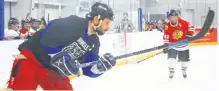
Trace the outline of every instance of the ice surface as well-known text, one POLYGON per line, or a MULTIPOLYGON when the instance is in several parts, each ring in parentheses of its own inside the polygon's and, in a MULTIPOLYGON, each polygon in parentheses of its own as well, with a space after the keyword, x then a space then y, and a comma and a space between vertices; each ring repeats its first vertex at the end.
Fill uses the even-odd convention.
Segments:
POLYGON ((218 55, 219 51, 219 47, 218 45, 216 46, 210 46, 192 47, 190 51, 191 55, 191 61, 188 70, 188 78, 184 79, 181 73, 181 67, 179 63, 177 65, 176 72, 174 77, 171 81, 168 77, 168 62, 166 59, 166 55, 164 54, 157 56, 139 64, 130 64, 115 68, 101 76, 101 77, 93 79, 86 77, 82 77, 71 81, 75 91, 219 91, 219 86, 218 88, 219 80, 219 59, 218 55))

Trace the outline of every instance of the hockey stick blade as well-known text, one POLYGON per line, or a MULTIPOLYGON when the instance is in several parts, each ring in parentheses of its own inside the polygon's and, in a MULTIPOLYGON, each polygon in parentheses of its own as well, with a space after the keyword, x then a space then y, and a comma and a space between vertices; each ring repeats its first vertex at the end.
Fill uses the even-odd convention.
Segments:
POLYGON ((207 17, 201 30, 197 35, 193 37, 188 39, 188 41, 192 41, 198 39, 199 39, 205 35, 212 24, 215 14, 216 13, 212 10, 209 10, 207 16, 207 17))
POLYGON ((214 30, 216 28, 212 28, 209 32, 211 34, 214 30))

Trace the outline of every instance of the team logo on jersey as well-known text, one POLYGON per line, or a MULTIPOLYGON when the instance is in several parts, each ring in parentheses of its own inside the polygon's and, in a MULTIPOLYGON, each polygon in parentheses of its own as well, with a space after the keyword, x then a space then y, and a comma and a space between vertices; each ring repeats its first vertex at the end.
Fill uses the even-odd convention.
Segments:
POLYGON ((71 55, 72 59, 76 59, 81 57, 82 56, 87 52, 92 50, 92 48, 81 38, 80 38, 75 42, 73 42, 73 43, 69 45, 64 48, 63 49, 62 51, 66 52, 71 53, 71 55))
POLYGON ((175 40, 179 40, 181 37, 182 39, 183 33, 181 30, 174 30, 173 34, 172 35, 173 39, 175 40))

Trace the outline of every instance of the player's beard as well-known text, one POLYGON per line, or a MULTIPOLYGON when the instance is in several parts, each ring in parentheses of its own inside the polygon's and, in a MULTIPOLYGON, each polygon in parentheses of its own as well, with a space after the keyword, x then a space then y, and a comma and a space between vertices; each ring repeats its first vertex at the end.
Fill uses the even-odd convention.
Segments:
POLYGON ((99 27, 97 27, 97 28, 93 30, 99 35, 103 35, 106 34, 102 31, 100 30, 103 30, 99 27))
MULTIPOLYGON (((101 29, 101 24, 95 24, 97 25, 93 25, 94 29, 95 32, 99 35, 104 35, 105 33, 104 34, 102 27, 101 29)), ((101 23, 102 23, 102 22, 101 21, 101 23)))

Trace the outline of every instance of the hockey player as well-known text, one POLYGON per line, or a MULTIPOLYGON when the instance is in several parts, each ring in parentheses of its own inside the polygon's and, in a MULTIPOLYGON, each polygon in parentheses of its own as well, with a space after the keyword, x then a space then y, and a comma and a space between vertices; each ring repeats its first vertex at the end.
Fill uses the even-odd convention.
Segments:
POLYGON ((166 29, 167 26, 166 25, 168 21, 168 20, 164 18, 164 19, 159 20, 158 23, 157 29, 162 32, 166 29))
POLYGON ((47 24, 45 20, 46 19, 42 17, 41 20, 40 24, 37 30, 38 31, 40 31, 44 29, 47 24))
POLYGON ((22 26, 20 30, 20 34, 21 36, 25 36, 25 38, 28 38, 34 34, 35 32, 31 27, 31 21, 27 19, 23 19, 25 20, 22 20, 22 25, 21 23, 22 26))
MULTIPOLYGON (((176 42, 182 40, 183 40, 194 35, 194 26, 193 26, 187 21, 179 17, 179 14, 177 10, 171 10, 168 17, 170 21, 167 24, 164 31, 164 36, 163 36, 165 44, 166 43, 176 42)), ((186 78, 187 76, 186 71, 188 67, 188 63, 190 60, 188 44, 184 44, 186 45, 179 45, 171 48, 165 49, 164 48, 164 53, 168 53, 169 66, 169 70, 170 74, 169 73, 169 78, 173 78, 174 72, 175 72, 174 69, 176 65, 177 61, 176 59, 178 55, 178 61, 181 62, 181 66, 183 77, 186 78)))
POLYGON ((32 34, 34 32, 43 30, 47 24, 46 23, 45 19, 42 17, 41 20, 31 18, 31 21, 30 19, 32 34))
POLYGON ((75 65, 78 64, 85 63, 98 60, 101 62, 93 66, 89 67, 82 68, 84 76, 94 77, 98 77, 106 71, 111 69, 116 63, 114 58, 109 52, 101 56, 98 55, 100 44, 99 37, 96 35, 105 35, 103 34, 109 30, 110 24, 114 17, 114 14, 112 10, 108 5, 102 3, 96 2, 98 3, 93 4, 90 12, 86 15, 86 19, 78 17, 73 15, 65 18, 60 19, 56 19, 52 21, 46 26, 44 30, 38 31, 31 37, 26 41, 19 46, 20 54, 26 57, 25 59, 18 59, 14 60, 14 64, 13 65, 10 79, 8 82, 8 88, 15 90, 35 90, 39 84, 44 90, 73 90, 69 80, 68 76, 73 75, 79 75, 79 68, 75 65))
POLYGON ((39 28, 41 24, 41 20, 35 19, 31 19, 31 27, 34 31, 38 31, 39 28))
POLYGON ((14 18, 10 18, 8 22, 8 29, 5 29, 4 38, 6 40, 16 39, 20 39, 19 34, 19 30, 18 32, 19 28, 19 23, 18 19, 14 18))

